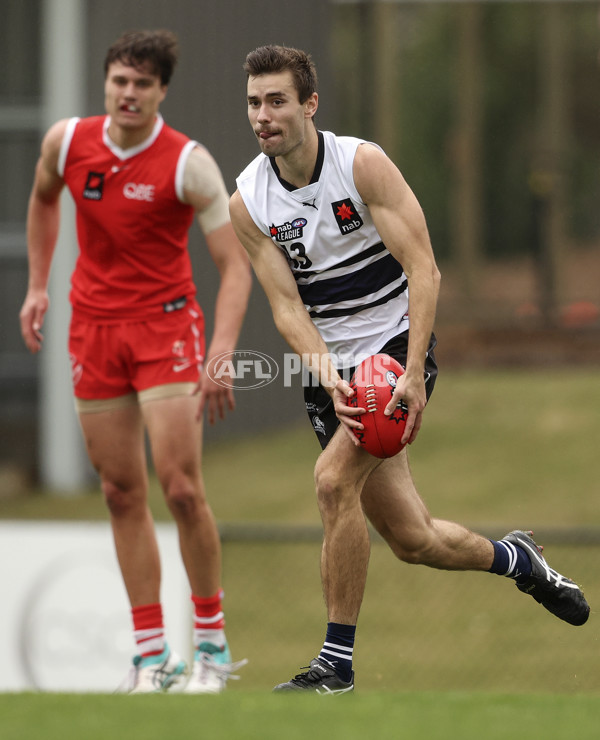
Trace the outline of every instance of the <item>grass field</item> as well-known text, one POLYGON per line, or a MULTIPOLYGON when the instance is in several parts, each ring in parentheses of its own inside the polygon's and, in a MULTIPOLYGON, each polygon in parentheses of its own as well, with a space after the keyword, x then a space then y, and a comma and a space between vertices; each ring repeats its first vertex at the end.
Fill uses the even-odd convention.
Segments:
POLYGON ((156 740, 206 737, 212 740, 305 740, 309 738, 335 740, 357 740, 367 738, 390 740, 501 740, 523 737, 535 740, 597 740, 600 699, 592 697, 524 696, 452 693, 370 693, 331 700, 313 696, 282 696, 253 692, 243 692, 215 697, 70 695, 0 695, 0 736, 5 740, 106 740, 110 738, 132 740, 156 740))
MULTIPOLYGON (((499 537, 513 527, 529 527, 554 537, 545 550, 554 565, 583 584, 593 613, 585 628, 573 628, 553 618, 508 582, 485 574, 452 574, 398 564, 383 545, 374 546, 356 652, 357 695, 332 702, 271 696, 269 688, 305 664, 323 636, 324 615, 318 575, 319 543, 226 542, 224 546, 224 580, 227 596, 228 631, 235 658, 248 657, 250 662, 227 694, 217 698, 88 696, 41 694, 0 695, 0 736, 2 740, 85 736, 87 740, 110 737, 195 736, 207 727, 211 738, 363 737, 369 733, 385 738, 509 738, 517 734, 537 738, 596 738, 600 716, 600 679, 597 668, 598 637, 595 622, 600 595, 598 545, 560 544, 560 533, 594 531, 600 527, 600 370, 447 372, 439 382, 418 441, 411 449, 411 464, 422 495, 435 515, 456 520, 499 537)), ((206 448, 205 475, 210 500, 220 524, 319 525, 312 487, 312 465, 319 449, 307 424, 290 429, 206 448)), ((100 494, 93 491, 71 498, 50 498, 39 493, 0 502, 0 518, 107 519, 100 494)), ((154 482, 151 502, 157 519, 169 518, 154 482)))
MULTIPOLYGON (((496 523, 502 526, 567 527, 600 526, 600 456, 597 451, 600 434, 600 369, 589 369, 446 372, 440 377, 417 442, 410 449, 411 465, 421 493, 433 514, 468 524, 496 523)), ((208 446, 205 455, 205 477, 208 495, 219 522, 320 523, 313 492, 312 467, 320 448, 304 420, 295 427, 208 446)), ((44 496, 42 491, 14 499, 0 499, 0 518, 106 519, 106 510, 96 488, 85 495, 66 498, 44 496)), ((170 519, 155 482, 151 492, 152 506, 157 519, 170 519)))

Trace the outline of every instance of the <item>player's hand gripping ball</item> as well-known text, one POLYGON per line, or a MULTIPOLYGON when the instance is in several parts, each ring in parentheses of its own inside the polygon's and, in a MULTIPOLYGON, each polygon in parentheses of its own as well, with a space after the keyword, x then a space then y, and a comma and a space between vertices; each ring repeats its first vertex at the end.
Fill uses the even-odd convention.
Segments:
POLYGON ((398 378, 404 373, 403 366, 387 354, 377 354, 368 358, 357 367, 349 385, 355 392, 348 402, 349 406, 366 409, 366 413, 354 418, 363 424, 364 430, 352 429, 362 448, 379 459, 395 456, 405 445, 401 441, 405 428, 408 410, 402 401, 389 417, 383 414, 394 392, 398 378))

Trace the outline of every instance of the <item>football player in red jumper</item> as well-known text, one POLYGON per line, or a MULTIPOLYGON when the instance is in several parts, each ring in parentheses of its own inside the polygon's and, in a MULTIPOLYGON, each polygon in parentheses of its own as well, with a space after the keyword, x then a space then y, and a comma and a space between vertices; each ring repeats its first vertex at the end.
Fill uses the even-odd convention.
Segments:
POLYGON ((231 665, 221 605, 221 552, 217 528, 205 494, 201 468, 202 418, 205 407, 211 424, 235 406, 232 391, 216 384, 201 370, 212 357, 235 349, 252 285, 248 260, 232 229, 228 212, 228 195, 218 164, 204 147, 166 125, 159 111, 178 58, 177 38, 169 31, 127 32, 110 47, 105 58, 105 115, 61 120, 49 129, 43 140, 28 208, 29 287, 20 315, 22 334, 31 353, 42 347, 42 324, 49 305, 48 280, 60 222, 59 197, 66 184, 76 205, 79 254, 71 282, 72 315, 69 348, 77 409, 90 460, 99 474, 110 517, 118 561, 131 607, 137 650, 130 689, 136 692, 161 691, 183 680, 188 668, 166 642, 160 598, 161 573, 158 547, 147 499, 148 479, 143 430, 148 432, 155 471, 178 529, 182 557, 195 606, 195 660, 187 691, 215 693, 224 688, 231 665), (196 300, 188 244, 188 230, 196 216, 220 276, 212 340, 205 354, 203 314, 196 300))

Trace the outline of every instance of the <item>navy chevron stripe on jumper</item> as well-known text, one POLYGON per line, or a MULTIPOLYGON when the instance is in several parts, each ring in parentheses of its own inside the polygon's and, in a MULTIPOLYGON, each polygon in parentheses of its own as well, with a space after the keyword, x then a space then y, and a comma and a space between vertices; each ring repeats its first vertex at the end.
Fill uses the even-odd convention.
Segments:
POLYGON ((349 301, 371 295, 399 279, 403 274, 403 268, 392 255, 389 254, 379 260, 348 274, 314 281, 307 285, 297 284, 298 291, 302 300, 305 305, 317 308, 321 305, 329 305, 344 301, 349 301))
POLYGON ((409 283, 405 279, 402 283, 389 293, 376 300, 369 303, 363 303, 359 305, 343 307, 338 309, 326 309, 321 311, 315 310, 308 311, 311 318, 334 318, 344 316, 350 316, 358 313, 384 304, 397 297, 407 289, 409 283))
POLYGON ((386 248, 382 241, 363 251, 337 263, 333 267, 323 270, 319 273, 315 271, 308 271, 302 270, 294 274, 296 280, 313 277, 314 275, 321 274, 362 262, 373 256, 386 251, 386 248))

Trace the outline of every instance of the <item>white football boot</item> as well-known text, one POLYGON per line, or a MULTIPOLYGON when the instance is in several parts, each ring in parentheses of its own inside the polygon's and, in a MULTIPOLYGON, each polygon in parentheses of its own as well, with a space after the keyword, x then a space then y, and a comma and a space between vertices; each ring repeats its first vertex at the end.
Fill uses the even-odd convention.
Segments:
POLYGON ((232 673, 249 662, 245 659, 232 663, 229 647, 226 643, 221 647, 209 642, 202 642, 195 652, 191 675, 183 693, 196 694, 218 694, 224 690, 228 679, 239 679, 240 677, 232 673))
POLYGON ((187 664, 178 654, 170 650, 169 646, 165 645, 163 652, 158 655, 143 658, 138 655, 133 658, 133 665, 128 675, 117 691, 133 694, 150 693, 157 693, 166 691, 183 680, 187 672, 187 664))

